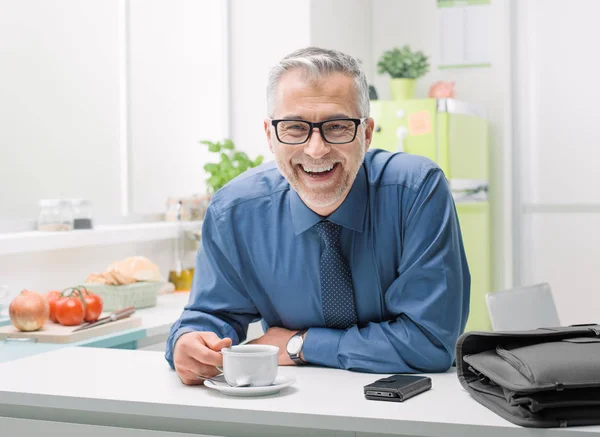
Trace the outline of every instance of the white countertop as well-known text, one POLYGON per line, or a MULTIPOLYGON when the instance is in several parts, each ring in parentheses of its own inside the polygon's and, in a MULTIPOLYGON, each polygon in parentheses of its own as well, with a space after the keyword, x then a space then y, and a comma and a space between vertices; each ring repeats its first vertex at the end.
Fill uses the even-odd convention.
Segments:
POLYGON ((281 429, 287 435, 302 435, 318 430, 323 435, 353 435, 357 432, 456 437, 564 436, 573 435, 600 435, 600 426, 559 429, 532 429, 513 425, 479 404, 461 387, 454 372, 432 375, 433 389, 403 403, 365 400, 361 387, 383 376, 316 367, 280 367, 280 375, 296 377, 296 383, 276 395, 252 398, 230 397, 202 386, 190 387, 183 385, 165 361, 163 353, 155 352, 76 347, 62 349, 0 364, 0 417, 31 419, 148 429, 167 431, 227 435, 245 435, 243 430, 256 432, 281 429))
POLYGON ((147 337, 168 333, 171 327, 179 318, 189 300, 189 292, 175 292, 157 296, 157 306, 138 310, 137 313, 142 319, 142 326, 146 331, 147 337))

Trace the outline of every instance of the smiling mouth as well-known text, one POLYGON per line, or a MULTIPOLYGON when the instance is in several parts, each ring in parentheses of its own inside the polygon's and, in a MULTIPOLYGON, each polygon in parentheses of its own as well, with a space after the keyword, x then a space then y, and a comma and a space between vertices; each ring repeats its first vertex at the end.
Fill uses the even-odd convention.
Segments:
POLYGON ((317 178, 325 176, 333 172, 337 168, 338 162, 333 164, 324 165, 318 166, 312 166, 300 164, 299 166, 305 174, 313 178, 317 178))

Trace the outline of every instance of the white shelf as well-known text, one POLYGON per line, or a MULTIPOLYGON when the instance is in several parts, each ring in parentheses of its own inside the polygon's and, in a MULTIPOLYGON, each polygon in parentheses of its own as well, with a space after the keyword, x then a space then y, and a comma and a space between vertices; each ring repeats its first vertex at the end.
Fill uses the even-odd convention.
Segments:
MULTIPOLYGON (((78 230, 63 232, 46 232, 34 231, 0 234, 0 255, 46 251, 69 248, 110 245, 126 243, 165 240, 177 238, 178 234, 178 225, 174 222, 156 222, 150 223, 99 226, 92 230, 78 230)), ((200 228, 202 222, 197 221, 193 222, 182 222, 183 230, 200 228)))

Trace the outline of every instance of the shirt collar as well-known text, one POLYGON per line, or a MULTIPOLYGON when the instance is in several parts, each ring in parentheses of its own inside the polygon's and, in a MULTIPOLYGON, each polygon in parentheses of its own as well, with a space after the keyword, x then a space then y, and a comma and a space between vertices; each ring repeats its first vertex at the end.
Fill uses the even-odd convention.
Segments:
MULTIPOLYGON (((363 232, 366 213, 367 199, 367 188, 366 177, 364 166, 361 166, 351 189, 341 206, 329 216, 327 220, 358 232, 363 232)), ((317 214, 305 205, 295 190, 291 189, 290 200, 291 215, 295 234, 299 235, 312 227, 319 222, 323 220, 323 217, 317 214)))

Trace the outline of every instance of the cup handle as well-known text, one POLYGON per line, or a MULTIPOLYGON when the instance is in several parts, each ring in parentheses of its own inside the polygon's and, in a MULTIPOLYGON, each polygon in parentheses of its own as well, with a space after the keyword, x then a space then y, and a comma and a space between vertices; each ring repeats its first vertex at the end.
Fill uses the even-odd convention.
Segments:
MULTIPOLYGON (((222 367, 220 366, 215 366, 216 368, 219 372, 224 373, 224 371, 222 367)), ((217 352, 222 355, 222 352, 220 351, 217 352)))

